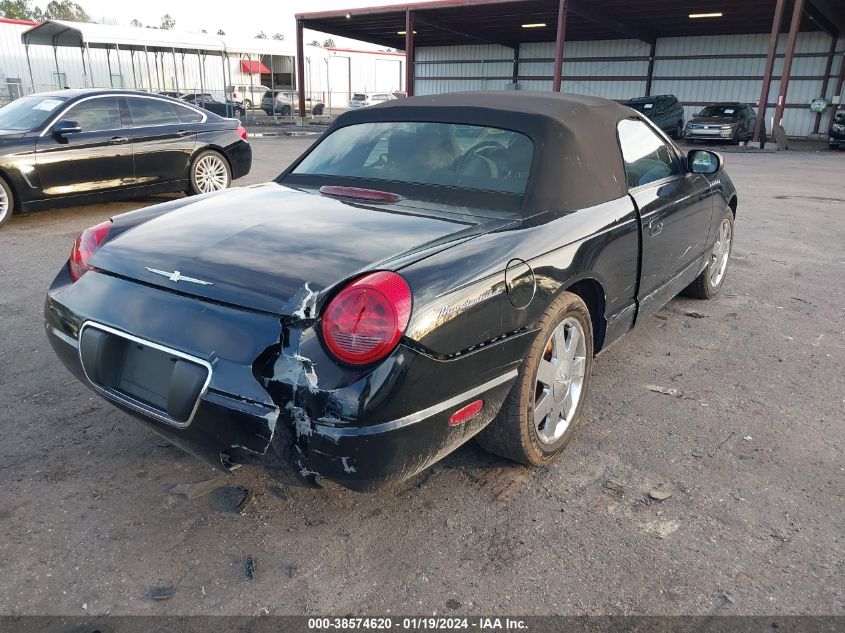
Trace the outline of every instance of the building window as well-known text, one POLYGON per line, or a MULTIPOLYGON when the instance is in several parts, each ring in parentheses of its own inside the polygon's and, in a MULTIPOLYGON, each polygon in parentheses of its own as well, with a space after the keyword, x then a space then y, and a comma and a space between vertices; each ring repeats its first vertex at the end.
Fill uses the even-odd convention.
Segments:
POLYGON ((55 86, 59 89, 63 89, 68 87, 67 78, 65 73, 60 72, 58 73, 54 72, 52 74, 55 86))

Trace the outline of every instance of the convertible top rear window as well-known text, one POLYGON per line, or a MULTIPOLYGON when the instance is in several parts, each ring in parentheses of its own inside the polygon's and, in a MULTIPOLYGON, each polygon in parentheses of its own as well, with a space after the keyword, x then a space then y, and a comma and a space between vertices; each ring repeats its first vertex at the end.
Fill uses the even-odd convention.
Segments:
POLYGON ((432 122, 410 122, 372 122, 355 124, 337 129, 328 136, 293 170, 295 174, 334 176, 483 190, 521 195, 525 193, 534 151, 533 142, 524 134, 492 127, 432 122))

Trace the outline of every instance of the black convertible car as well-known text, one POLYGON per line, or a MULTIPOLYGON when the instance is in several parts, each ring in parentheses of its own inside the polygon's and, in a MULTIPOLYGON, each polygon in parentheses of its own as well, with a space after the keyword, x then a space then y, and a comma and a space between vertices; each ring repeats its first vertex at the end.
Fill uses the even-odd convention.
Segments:
POLYGON ((221 467, 250 463, 293 470, 312 484, 322 477, 360 491, 399 481, 417 473, 474 436, 489 450, 531 466, 550 462, 572 438, 589 386, 593 357, 682 291, 699 298, 714 298, 725 280, 738 198, 718 154, 698 149, 685 155, 645 118, 628 108, 606 100, 549 93, 488 92, 410 98, 343 114, 318 142, 271 183, 174 201, 122 215, 82 232, 48 293, 45 308, 46 330, 57 355, 80 380, 175 443, 221 467))
POLYGON ((13 210, 29 210, 66 204, 79 204, 158 193, 180 191, 203 193, 228 187, 232 180, 248 173, 251 166, 251 149, 246 140, 246 132, 238 123, 168 97, 133 91, 87 89, 43 93, 20 98, 0 109, 0 226, 9 219, 13 210))

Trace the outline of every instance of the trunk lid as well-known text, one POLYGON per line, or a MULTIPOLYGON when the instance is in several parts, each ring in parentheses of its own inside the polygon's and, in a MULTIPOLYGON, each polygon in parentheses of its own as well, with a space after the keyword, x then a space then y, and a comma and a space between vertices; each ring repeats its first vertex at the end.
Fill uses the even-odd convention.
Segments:
POLYGON ((344 200, 270 184, 235 189, 193 201, 117 235, 96 252, 91 262, 98 269, 176 292, 277 314, 292 314, 291 300, 301 295, 306 283, 309 291, 318 292, 369 268, 391 269, 391 261, 401 258, 404 265, 414 253, 424 254, 510 223, 514 220, 421 211, 418 206, 376 205, 360 201, 344 200))

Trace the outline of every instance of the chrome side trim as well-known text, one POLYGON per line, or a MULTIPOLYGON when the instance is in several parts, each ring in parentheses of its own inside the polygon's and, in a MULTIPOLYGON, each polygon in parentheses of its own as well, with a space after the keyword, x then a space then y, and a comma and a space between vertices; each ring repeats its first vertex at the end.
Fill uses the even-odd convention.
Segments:
MULTIPOLYGON (((330 426, 323 424, 314 425, 320 428, 314 432, 328 436, 372 435, 401 428, 416 423, 454 407, 510 380, 517 377, 518 373, 517 369, 513 369, 474 388, 427 408, 394 420, 370 426, 349 428, 330 426)), ((319 418, 321 422, 330 421, 325 418, 319 418)))
POLYGON ((211 379, 213 370, 211 364, 207 361, 185 353, 92 321, 85 321, 79 329, 79 342, 86 328, 91 327, 166 353, 173 355, 203 366, 207 369, 207 377, 189 417, 186 422, 180 422, 146 404, 126 395, 109 391, 96 384, 88 375, 81 357, 81 345, 78 343, 80 365, 88 382, 97 393, 110 400, 115 401, 172 426, 179 428, 186 428, 191 424, 201 401, 208 389, 211 379))

